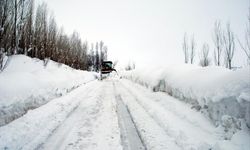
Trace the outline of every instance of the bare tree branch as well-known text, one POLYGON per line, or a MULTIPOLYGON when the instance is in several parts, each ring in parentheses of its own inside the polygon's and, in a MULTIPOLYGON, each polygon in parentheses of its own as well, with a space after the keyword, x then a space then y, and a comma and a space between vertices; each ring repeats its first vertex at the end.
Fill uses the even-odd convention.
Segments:
POLYGON ((221 28, 221 24, 220 21, 216 21, 214 27, 213 37, 213 41, 215 46, 214 55, 214 60, 216 65, 219 66, 221 65, 221 55, 223 47, 223 32, 221 28))
POLYGON ((209 54, 209 45, 206 43, 204 43, 200 54, 200 65, 203 67, 209 66, 210 64, 210 60, 208 56, 209 54))
POLYGON ((191 41, 190 49, 191 47, 190 51, 191 49, 190 58, 191 64, 193 64, 195 55, 196 42, 195 41, 194 36, 193 34, 191 41))
POLYGON ((184 35, 183 42, 182 46, 184 54, 184 59, 185 61, 183 62, 188 63, 189 59, 188 45, 188 43, 187 34, 185 33, 184 35))
POLYGON ((226 31, 223 37, 225 46, 225 54, 226 64, 227 62, 226 66, 230 69, 232 69, 232 61, 235 51, 235 39, 234 34, 231 29, 230 26, 230 22, 229 24, 228 22, 226 31))

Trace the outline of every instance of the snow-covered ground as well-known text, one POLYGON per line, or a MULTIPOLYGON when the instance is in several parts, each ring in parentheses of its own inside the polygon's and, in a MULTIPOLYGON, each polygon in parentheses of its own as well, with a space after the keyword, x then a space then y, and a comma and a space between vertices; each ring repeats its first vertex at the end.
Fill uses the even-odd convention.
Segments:
POLYGON ((88 149, 92 150, 97 149, 110 149, 117 150, 121 149, 118 124, 115 108, 114 97, 112 100, 112 95, 110 89, 105 90, 105 85, 100 82, 94 81, 76 89, 62 97, 57 98, 38 108, 30 111, 22 117, 0 128, 0 149, 52 149, 56 150, 61 149, 88 149))
POLYGON ((10 150, 15 149, 25 149, 56 150, 60 149, 115 150, 133 150, 137 149, 158 150, 248 150, 250 146, 250 131, 246 124, 249 118, 246 118, 249 113, 249 84, 248 80, 249 70, 244 69, 234 72, 219 68, 202 68, 190 66, 168 69, 171 71, 163 70, 150 71, 144 70, 123 73, 123 76, 131 80, 121 79, 115 75, 102 81, 96 80, 95 74, 76 70, 50 61, 45 67, 42 61, 19 55, 10 59, 4 71, 0 73, 0 86, 0 96, 1 100, 0 117, 4 118, 4 114, 14 114, 18 117, 0 127, 0 149, 10 150), (235 114, 239 110, 240 106, 242 116, 228 114, 229 109, 235 114), (16 106, 11 109, 5 109, 12 105, 16 106), (136 85, 133 81, 141 83, 136 85), (212 115, 220 120, 214 119, 212 115))
POLYGON ((181 149, 188 150, 247 150, 250 146, 250 136, 249 129, 246 127, 232 136, 231 140, 225 138, 225 132, 223 128, 214 126, 203 114, 191 108, 191 105, 176 99, 162 92, 153 92, 139 85, 137 85, 125 79, 107 79, 103 81, 94 81, 81 86, 69 93, 59 98, 57 98, 38 108, 30 111, 22 117, 4 126, 0 127, 0 149, 77 149, 100 150, 107 150, 132 149, 139 146, 141 149, 158 150, 177 150, 181 149), (126 111, 120 110, 120 102, 124 104, 126 111), (126 120, 131 119, 130 123, 126 120), (134 137, 130 135, 137 135, 134 137))
POLYGON ((134 82, 138 83, 155 91, 163 91, 168 93, 168 94, 188 103, 192 104, 192 107, 205 113, 207 113, 207 116, 217 125, 225 125, 227 121, 232 122, 234 127, 225 127, 228 128, 238 128, 232 130, 236 130, 241 128, 239 124, 241 123, 246 124, 250 127, 250 68, 240 69, 236 71, 232 71, 221 67, 201 67, 193 65, 174 65, 166 67, 152 68, 137 69, 132 71, 128 71, 123 73, 123 77, 129 79, 134 82))
POLYGON ((45 62, 38 59, 33 59, 23 55, 15 55, 10 57, 9 58, 4 69, 0 74, 0 126, 5 124, 19 117, 24 114, 29 110, 40 106, 46 103, 52 99, 63 95, 81 85, 90 81, 95 80, 95 74, 90 72, 75 70, 67 66, 51 61, 45 62))
POLYGON ((122 98, 129 109, 140 133, 148 149, 171 149, 200 150, 206 150, 210 149, 215 150, 247 150, 250 146, 249 139, 250 141, 250 132, 248 127, 242 125, 242 129, 233 135, 231 139, 227 139, 227 134, 223 127, 217 127, 201 113, 190 107, 193 106, 161 92, 151 92, 143 87, 135 84, 126 80, 122 80, 116 84, 119 90, 122 98))

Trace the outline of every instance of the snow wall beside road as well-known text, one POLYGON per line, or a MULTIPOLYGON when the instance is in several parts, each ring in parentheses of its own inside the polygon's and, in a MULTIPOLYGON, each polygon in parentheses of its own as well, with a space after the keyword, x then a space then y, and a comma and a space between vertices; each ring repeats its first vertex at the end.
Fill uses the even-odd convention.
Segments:
POLYGON ((250 68, 245 68, 234 71, 232 71, 222 67, 210 66, 212 67, 201 67, 193 65, 172 65, 172 66, 153 68, 147 68, 137 69, 130 71, 126 71, 122 73, 122 77, 128 79, 132 81, 140 84, 155 91, 161 91, 166 92, 171 95, 181 100, 192 104, 194 108, 207 114, 208 117, 213 121, 215 125, 221 125, 225 127, 230 126, 230 128, 242 128, 241 123, 245 121, 247 125, 250 129, 250 68))
POLYGON ((28 110, 36 108, 46 103, 54 98, 59 97, 67 93, 83 84, 96 79, 96 74, 92 72, 83 71, 74 69, 62 64, 49 60, 43 61, 35 58, 31 58, 23 55, 14 55, 9 57, 4 69, 0 74, 0 126, 4 125, 26 113, 28 110))

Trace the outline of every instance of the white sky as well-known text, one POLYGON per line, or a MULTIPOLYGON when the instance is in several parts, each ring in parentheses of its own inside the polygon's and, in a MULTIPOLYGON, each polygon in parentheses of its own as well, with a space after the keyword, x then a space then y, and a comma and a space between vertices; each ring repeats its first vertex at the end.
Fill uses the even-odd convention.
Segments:
MULTIPOLYGON (((197 44, 197 51, 201 49, 203 43, 206 42, 210 44, 210 53, 212 58, 212 55, 214 46, 212 42, 212 32, 215 20, 221 20, 224 27, 229 20, 233 30, 239 39, 243 39, 247 18, 249 4, 249 0, 42 0, 47 2, 49 8, 54 14, 59 26, 63 26, 66 33, 71 34, 74 30, 79 32, 84 40, 86 39, 91 42, 102 40, 108 45, 109 54, 109 60, 118 60, 120 64, 125 64, 131 60, 136 62, 136 65, 147 65, 150 63, 162 64, 183 63, 182 40, 185 31, 190 37, 194 34, 197 44)), ((242 51, 238 46, 238 42, 236 42, 237 46, 234 64, 241 65, 246 63, 246 59, 242 51)), ((198 63, 198 54, 196 54, 196 63, 198 63)))

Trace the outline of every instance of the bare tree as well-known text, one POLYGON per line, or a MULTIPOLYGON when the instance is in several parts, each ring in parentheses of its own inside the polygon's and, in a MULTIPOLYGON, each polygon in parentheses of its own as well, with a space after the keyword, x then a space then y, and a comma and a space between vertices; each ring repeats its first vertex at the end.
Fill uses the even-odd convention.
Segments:
POLYGON ((79 34, 78 32, 74 31, 70 38, 70 53, 71 57, 75 57, 71 59, 70 60, 70 65, 73 66, 71 67, 76 66, 78 59, 79 54, 81 50, 81 44, 82 44, 80 39, 79 34), (74 51, 73 53, 74 50, 76 54, 77 52, 77 55, 74 55, 74 51))
POLYGON ((56 47, 55 58, 54 56, 55 61, 59 62, 64 64, 71 65, 70 62, 71 55, 70 50, 70 40, 68 36, 64 33, 64 29, 61 27, 58 32, 56 39, 56 47))
POLYGON ((104 59, 104 54, 103 50, 104 46, 104 42, 102 41, 99 42, 100 58, 100 63, 102 63, 104 59))
POLYGON ((195 36, 192 36, 190 48, 190 60, 191 64, 193 64, 195 55, 196 43, 194 37, 195 36))
POLYGON ((187 34, 185 33, 184 35, 183 42, 182 46, 184 54, 184 62, 187 63, 188 63, 189 59, 188 45, 188 43, 187 34))
POLYGON ((225 46, 225 55, 226 67, 229 67, 227 68, 232 69, 232 60, 234 55, 235 49, 235 39, 234 34, 231 29, 230 27, 230 23, 228 23, 227 26, 226 31, 223 37, 225 46))
POLYGON ((245 53, 247 57, 247 61, 249 66, 250 64, 250 7, 249 9, 248 20, 247 27, 245 33, 245 38, 244 36, 245 40, 245 44, 243 45, 240 41, 239 39, 238 41, 240 46, 245 53))
POLYGON ((221 64, 221 56, 224 42, 223 41, 223 32, 221 28, 221 24, 220 21, 216 21, 214 27, 213 36, 213 40, 215 47, 214 53, 214 57, 215 65, 220 66, 221 64))
POLYGON ((34 27, 34 43, 35 47, 34 52, 34 57, 41 58, 40 54, 40 50, 42 46, 41 45, 41 41, 42 41, 41 37, 42 33, 42 21, 41 23, 42 17, 42 6, 40 5, 39 4, 36 10, 35 26, 34 27))
POLYGON ((81 53, 80 57, 81 55, 80 62, 81 65, 80 69, 85 70, 89 69, 88 68, 87 59, 87 52, 89 49, 89 45, 87 41, 86 40, 83 44, 81 53))
POLYGON ((25 29, 25 24, 27 23, 28 9, 29 11, 28 6, 30 2, 30 0, 19 0, 18 11, 18 20, 17 31, 18 47, 18 52, 16 53, 21 54, 27 54, 26 51, 27 45, 26 47, 26 42, 27 38, 26 40, 25 29))
POLYGON ((97 41, 96 43, 96 48, 95 57, 96 55, 95 60, 95 71, 99 71, 100 65, 100 59, 99 50, 99 46, 97 45, 99 45, 97 41))
POLYGON ((0 48, 7 48, 4 45, 4 43, 6 43, 4 40, 5 37, 7 33, 8 29, 10 26, 10 21, 8 20, 10 16, 9 14, 10 8, 10 2, 7 0, 0 0, 0 48))
POLYGON ((33 41, 33 37, 34 33, 33 32, 33 24, 34 6, 34 0, 26 0, 28 1, 23 1, 22 6, 21 12, 22 12, 21 18, 23 18, 19 27, 19 32, 22 33, 18 36, 20 36, 20 40, 19 45, 22 51, 20 53, 34 57, 35 56, 32 56, 33 41))
POLYGON ((47 57, 48 57, 48 51, 47 47, 48 43, 47 37, 48 31, 48 24, 47 17, 48 13, 47 4, 45 3, 40 4, 42 5, 38 5, 36 13, 35 28, 35 37, 36 53, 36 57, 41 58, 39 59, 43 59, 47 57))
POLYGON ((6 54, 7 47, 6 46, 8 42, 6 41, 9 41, 7 37, 8 35, 8 31, 7 33, 9 26, 10 28, 10 21, 8 20, 9 16, 9 13, 8 13, 10 9, 10 2, 7 0, 0 0, 0 71, 2 70, 3 66, 3 61, 6 54))
POLYGON ((210 60, 208 56, 209 54, 209 45, 206 43, 204 43, 200 54, 200 65, 203 67, 209 66, 210 62, 210 60))
POLYGON ((57 25, 55 21, 55 19, 53 15, 51 15, 49 20, 48 35, 48 53, 49 59, 50 57, 53 61, 54 60, 56 49, 56 45, 57 29, 57 25))
POLYGON ((17 30, 18 27, 17 23, 18 15, 17 17, 18 13, 18 1, 16 0, 14 0, 14 9, 12 9, 12 14, 14 15, 13 18, 13 23, 12 38, 12 42, 11 47, 12 47, 10 52, 8 53, 11 54, 16 54, 18 49, 18 45, 17 30))
POLYGON ((88 59, 88 65, 89 69, 87 70, 94 71, 95 56, 94 53, 94 45, 92 42, 91 45, 89 52, 88 59))
POLYGON ((48 43, 48 37, 47 39, 48 35, 47 37, 48 33, 48 11, 47 4, 45 3, 43 4, 42 5, 42 16, 41 20, 42 19, 41 21, 42 25, 41 23, 42 32, 41 36, 42 40, 42 50, 41 48, 42 55, 42 59, 47 58, 49 57, 48 52, 48 47, 47 49, 48 43))
POLYGON ((106 61, 108 56, 107 52, 108 54, 108 47, 105 45, 103 48, 103 56, 102 56, 104 61, 106 61))

